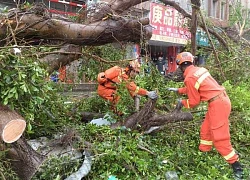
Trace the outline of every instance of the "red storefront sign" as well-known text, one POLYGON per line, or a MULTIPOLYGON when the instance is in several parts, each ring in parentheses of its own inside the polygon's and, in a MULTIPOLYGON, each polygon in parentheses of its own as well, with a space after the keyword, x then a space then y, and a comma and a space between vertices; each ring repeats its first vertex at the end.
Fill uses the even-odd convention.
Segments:
POLYGON ((187 42, 191 37, 191 35, 187 28, 184 27, 186 21, 180 13, 176 10, 174 8, 162 5, 161 4, 151 3, 150 6, 150 18, 151 24, 153 28, 153 34, 151 40, 163 41, 168 42, 182 44, 186 44, 187 42))

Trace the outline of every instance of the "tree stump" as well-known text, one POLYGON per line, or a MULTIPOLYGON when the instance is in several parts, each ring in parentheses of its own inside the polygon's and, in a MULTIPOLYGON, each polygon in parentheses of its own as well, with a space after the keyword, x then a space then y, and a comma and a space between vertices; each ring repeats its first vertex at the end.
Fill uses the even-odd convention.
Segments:
POLYGON ((15 111, 6 106, 0 105, 0 138, 6 143, 12 143, 16 141, 20 138, 24 131, 26 127, 26 122, 22 116, 20 115, 15 111))

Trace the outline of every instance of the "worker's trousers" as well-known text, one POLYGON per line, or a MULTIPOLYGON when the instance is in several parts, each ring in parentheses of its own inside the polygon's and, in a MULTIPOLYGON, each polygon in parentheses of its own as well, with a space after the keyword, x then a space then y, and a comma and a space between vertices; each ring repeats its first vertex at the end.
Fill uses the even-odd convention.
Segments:
POLYGON ((231 164, 238 160, 238 155, 237 155, 232 147, 230 140, 229 123, 229 117, 231 110, 231 104, 230 100, 226 94, 225 95, 225 96, 219 98, 208 104, 208 110, 205 117, 200 130, 200 144, 199 149, 204 152, 212 150, 211 149, 213 145, 219 153, 224 157, 227 162, 231 164))

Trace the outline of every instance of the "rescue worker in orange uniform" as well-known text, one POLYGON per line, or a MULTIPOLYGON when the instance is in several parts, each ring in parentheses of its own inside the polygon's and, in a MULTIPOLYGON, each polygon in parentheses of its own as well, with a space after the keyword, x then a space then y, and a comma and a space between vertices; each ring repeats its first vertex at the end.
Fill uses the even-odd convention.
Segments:
POLYGON ((130 61, 128 65, 124 68, 118 67, 120 66, 115 66, 105 71, 106 72, 99 73, 97 79, 99 83, 97 91, 98 95, 106 100, 111 101, 113 110, 115 110, 115 106, 118 102, 120 98, 117 94, 117 85, 122 82, 125 81, 126 83, 126 87, 130 93, 131 97, 135 97, 136 95, 147 96, 152 99, 156 99, 158 96, 156 92, 154 91, 148 91, 144 89, 139 87, 134 83, 132 79, 140 72, 140 65, 138 61, 134 60, 135 61, 130 61))
POLYGON ((59 73, 58 77, 61 82, 64 82, 66 79, 66 66, 61 66, 63 67, 60 67, 58 71, 59 73))
POLYGON ((176 58, 176 62, 179 67, 183 72, 184 80, 185 87, 181 88, 168 88, 168 90, 177 92, 180 94, 186 94, 188 97, 188 99, 178 100, 177 106, 179 107, 192 108, 198 105, 202 101, 208 102, 208 110, 206 114, 200 130, 200 141, 199 150, 203 152, 207 152, 211 150, 213 145, 219 153, 223 156, 228 163, 232 165, 235 177, 241 179, 243 175, 243 169, 239 161, 239 157, 233 148, 230 141, 229 122, 229 117, 231 110, 231 103, 229 98, 225 91, 225 88, 217 83, 215 79, 211 76, 207 69, 200 67, 195 67, 193 64, 194 59, 192 54, 188 52, 183 52, 178 54, 176 58))

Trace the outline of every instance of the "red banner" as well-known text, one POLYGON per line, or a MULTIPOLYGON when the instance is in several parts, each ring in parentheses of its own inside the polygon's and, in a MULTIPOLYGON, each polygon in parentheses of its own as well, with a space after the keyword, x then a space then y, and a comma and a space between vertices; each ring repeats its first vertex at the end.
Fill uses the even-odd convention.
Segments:
POLYGON ((176 10, 174 8, 162 5, 161 4, 151 3, 150 6, 150 18, 151 24, 153 28, 153 35, 151 39, 152 40, 163 41, 181 44, 186 44, 189 39, 191 38, 191 34, 187 28, 185 28, 186 21, 180 13, 176 10))

